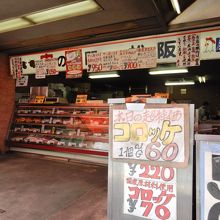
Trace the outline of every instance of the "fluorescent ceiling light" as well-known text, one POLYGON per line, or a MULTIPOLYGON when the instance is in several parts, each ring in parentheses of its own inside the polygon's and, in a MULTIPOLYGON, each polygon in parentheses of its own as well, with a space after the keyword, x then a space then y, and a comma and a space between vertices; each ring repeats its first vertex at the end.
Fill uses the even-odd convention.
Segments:
POLYGON ((169 82, 165 82, 165 86, 169 86, 180 85, 193 85, 196 83, 193 81, 167 81, 169 82))
POLYGON ((49 22, 57 20, 59 20, 67 18, 74 17, 91 13, 101 10, 100 6, 95 2, 92 0, 83 0, 85 1, 75 2, 71 4, 65 5, 47 10, 34 13, 26 16, 26 17, 36 23, 42 23, 49 22))
POLYGON ((1 22, 0 23, 0 33, 7 32, 12 30, 16 30, 18 29, 27 27, 31 25, 31 23, 26 20, 25 20, 21 18, 16 18, 9 20, 5 20, 1 22))
POLYGON ((118 73, 116 72, 104 72, 100 73, 93 73, 89 74, 89 78, 94 79, 107 78, 111 78, 120 77, 118 73))
POLYGON ((102 8, 93 0, 83 0, 79 1, 75 1, 71 4, 63 5, 56 7, 47 9, 29 14, 23 15, 17 18, 14 18, 6 20, 0 21, 0 33, 7 32, 32 26, 41 24, 43 23, 55 21, 68 18, 79 16, 96 12, 102 10, 102 8))
POLYGON ((204 76, 198 76, 199 83, 206 83, 206 77, 204 76))
POLYGON ((187 73, 188 71, 189 70, 185 68, 183 69, 151 69, 149 72, 150 75, 154 75, 167 74, 174 74, 183 73, 187 73))
POLYGON ((180 8, 180 6, 178 0, 171 0, 172 5, 175 11, 179 14, 181 13, 180 8))

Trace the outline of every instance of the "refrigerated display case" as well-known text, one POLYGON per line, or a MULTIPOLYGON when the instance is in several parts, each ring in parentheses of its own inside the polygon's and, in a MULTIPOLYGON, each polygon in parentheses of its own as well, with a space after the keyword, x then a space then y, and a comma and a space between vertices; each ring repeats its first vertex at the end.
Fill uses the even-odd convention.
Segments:
POLYGON ((109 122, 109 109, 107 104, 82 104, 60 105, 42 105, 26 104, 24 105, 20 104, 16 106, 7 141, 10 148, 16 147, 21 148, 35 149, 72 154, 89 155, 103 157, 107 158, 108 154, 109 142, 108 126, 109 122))

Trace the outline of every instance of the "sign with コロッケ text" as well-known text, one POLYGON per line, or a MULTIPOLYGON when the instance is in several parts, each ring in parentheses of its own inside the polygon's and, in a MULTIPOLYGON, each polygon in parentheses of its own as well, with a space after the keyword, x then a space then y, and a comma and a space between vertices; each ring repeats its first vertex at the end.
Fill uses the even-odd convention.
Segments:
MULTIPOLYGON (((189 119, 188 106, 187 104, 177 105, 162 104, 154 105, 146 104, 142 110, 133 108, 134 109, 128 109, 123 105, 119 105, 112 110, 112 134, 113 138, 112 143, 112 155, 113 159, 126 159, 130 161, 146 161, 153 162, 154 164, 174 166, 177 167, 183 167, 187 165, 189 157, 189 119)), ((142 104, 134 104, 137 106, 142 104)))
POLYGON ((177 220, 177 201, 176 178, 176 169, 171 167, 164 167, 152 165, 145 163, 140 164, 130 163, 125 163, 124 166, 124 214, 128 214, 146 219, 157 220, 159 219, 164 220, 177 220))

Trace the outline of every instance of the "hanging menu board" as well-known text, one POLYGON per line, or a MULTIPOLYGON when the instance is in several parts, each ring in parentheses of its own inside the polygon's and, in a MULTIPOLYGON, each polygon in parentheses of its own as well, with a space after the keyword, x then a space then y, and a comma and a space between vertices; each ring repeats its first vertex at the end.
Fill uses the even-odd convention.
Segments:
POLYGON ((113 131, 112 154, 113 159, 126 159, 130 161, 148 161, 160 165, 166 165, 179 167, 187 165, 189 157, 189 124, 188 105, 167 105, 160 104, 156 105, 134 104, 132 109, 127 109, 121 105, 121 107, 114 108, 112 114, 113 131), (144 106, 141 110, 138 107, 144 106))
POLYGON ((94 53, 88 54, 87 59, 87 71, 90 72, 96 72, 120 70, 138 69, 145 68, 149 68, 156 67, 157 58, 156 57, 156 47, 147 47, 143 48, 132 49, 113 51, 94 53))
POLYGON ((176 168, 167 167, 153 166, 146 163, 140 164, 128 163, 130 164, 125 163, 124 166, 124 214, 155 220, 161 219, 166 220, 177 220, 177 201, 176 178, 176 168))
POLYGON ((178 36, 177 39, 177 58, 176 65, 180 67, 191 66, 199 66, 200 64, 200 38, 199 34, 185 34, 187 35, 178 36))

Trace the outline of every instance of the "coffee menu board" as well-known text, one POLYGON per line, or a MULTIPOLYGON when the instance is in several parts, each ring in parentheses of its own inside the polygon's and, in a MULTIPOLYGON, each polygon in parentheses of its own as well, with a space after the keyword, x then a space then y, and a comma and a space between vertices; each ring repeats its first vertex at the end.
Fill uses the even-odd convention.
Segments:
POLYGON ((113 138, 112 143, 112 158, 117 159, 131 161, 140 161, 151 162, 157 165, 168 165, 172 167, 183 167, 187 166, 189 158, 189 109, 187 104, 178 105, 166 104, 157 104, 152 105, 148 104, 133 104, 133 109, 128 109, 123 105, 118 105, 113 108, 112 115, 112 134, 113 138), (144 107, 140 110, 139 106, 144 107))
POLYGON ((156 55, 156 47, 148 47, 144 48, 131 49, 123 50, 111 51, 95 53, 88 54, 87 59, 87 71, 90 72, 115 71, 113 70, 125 70, 134 69, 149 68, 156 67, 157 58, 156 55))

